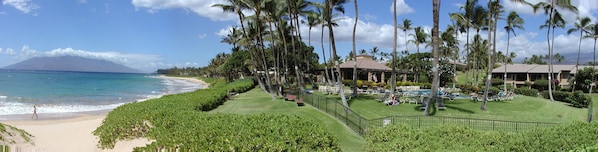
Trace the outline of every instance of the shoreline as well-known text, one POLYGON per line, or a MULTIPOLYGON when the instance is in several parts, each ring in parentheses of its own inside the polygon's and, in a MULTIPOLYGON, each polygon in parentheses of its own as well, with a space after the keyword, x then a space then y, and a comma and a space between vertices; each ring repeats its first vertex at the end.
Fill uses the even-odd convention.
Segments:
MULTIPOLYGON (((0 118, 11 118, 6 120, 0 120, 0 123, 7 124, 26 131, 35 137, 31 138, 35 146, 28 143, 17 143, 9 145, 11 149, 18 148, 22 151, 60 151, 67 152, 71 151, 75 152, 82 151, 132 151, 133 147, 143 146, 152 142, 144 138, 130 140, 118 141, 114 148, 103 150, 96 147, 99 139, 91 133, 101 125, 107 114, 114 109, 107 109, 106 110, 64 113, 38 113, 40 119, 34 120, 31 119, 32 114, 4 115, 0 116, 0 118)), ((200 89, 206 89, 210 85, 199 79, 188 77, 175 77, 160 75, 158 77, 162 79, 173 79, 182 80, 201 85, 200 89)))

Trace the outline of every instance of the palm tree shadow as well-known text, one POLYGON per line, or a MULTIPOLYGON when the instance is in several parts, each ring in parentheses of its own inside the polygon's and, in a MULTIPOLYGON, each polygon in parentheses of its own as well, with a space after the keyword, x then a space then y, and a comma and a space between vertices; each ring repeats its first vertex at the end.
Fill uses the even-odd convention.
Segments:
POLYGON ((476 112, 466 109, 465 109, 458 107, 449 105, 445 105, 445 107, 457 110, 458 111, 468 113, 473 114, 476 112))

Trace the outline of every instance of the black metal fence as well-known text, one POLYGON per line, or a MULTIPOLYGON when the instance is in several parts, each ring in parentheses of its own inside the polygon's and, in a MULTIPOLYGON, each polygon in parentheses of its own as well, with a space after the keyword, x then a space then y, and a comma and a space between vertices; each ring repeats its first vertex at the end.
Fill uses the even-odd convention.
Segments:
POLYGON ((512 131, 514 132, 526 130, 537 127, 549 127, 557 124, 558 123, 536 122, 525 122, 509 121, 484 119, 464 118, 440 116, 395 116, 373 119, 367 119, 352 110, 348 107, 346 107, 336 99, 334 99, 318 95, 301 92, 300 95, 303 99, 303 101, 320 110, 327 113, 345 124, 354 131, 362 136, 367 134, 368 130, 377 128, 392 124, 404 124, 418 128, 450 124, 482 130, 503 131, 512 131))

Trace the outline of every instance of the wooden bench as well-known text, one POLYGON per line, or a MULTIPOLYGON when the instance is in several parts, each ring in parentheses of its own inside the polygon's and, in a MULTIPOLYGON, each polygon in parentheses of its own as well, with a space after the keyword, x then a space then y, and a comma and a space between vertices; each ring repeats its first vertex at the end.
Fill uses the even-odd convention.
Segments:
POLYGON ((298 106, 304 106, 304 104, 302 100, 303 99, 299 99, 298 100, 297 95, 287 94, 285 96, 285 101, 294 101, 296 102, 298 106))

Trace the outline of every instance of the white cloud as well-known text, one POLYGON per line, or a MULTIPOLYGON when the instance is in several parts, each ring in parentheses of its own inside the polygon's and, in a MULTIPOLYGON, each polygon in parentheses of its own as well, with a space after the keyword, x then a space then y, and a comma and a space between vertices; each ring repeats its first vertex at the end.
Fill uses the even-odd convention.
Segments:
POLYGON ((3 3, 3 5, 9 5, 14 7, 18 10, 26 14, 34 10, 39 8, 39 6, 33 3, 29 0, 4 0, 3 3))
POLYGON ((207 34, 203 33, 201 34, 199 34, 198 37, 199 39, 203 39, 207 37, 207 34))
MULTIPOLYGON (((407 5, 404 1, 405 0, 397 0, 396 6, 397 14, 398 15, 406 14, 414 12, 415 10, 407 5)), ((393 9, 392 3, 390 7, 390 12, 393 13, 394 11, 394 7, 393 9)), ((394 5, 394 2, 393 3, 394 5)))
POLYGON ((236 15, 232 13, 224 13, 222 9, 216 7, 212 7, 212 5, 217 4, 226 4, 226 1, 222 0, 182 0, 178 1, 166 0, 132 0, 132 3, 137 9, 142 8, 147 8, 149 13, 154 13, 162 9, 181 9, 190 10, 197 14, 201 16, 210 18, 211 20, 220 21, 229 20, 233 20, 237 19, 236 15))
POLYGON ((87 3, 87 0, 77 0, 77 3, 83 3, 81 4, 87 3))
MULTIPOLYGON (((598 3, 593 0, 575 0, 570 3, 578 9, 578 15, 571 11, 563 10, 559 11, 568 24, 573 24, 575 21, 577 16, 586 17, 590 17, 594 22, 597 18, 595 12, 598 11, 598 3)), ((543 15, 545 11, 539 10, 535 14, 530 6, 524 4, 513 2, 506 0, 503 4, 508 11, 512 10, 516 11, 521 14, 532 15, 543 15)), ((544 0, 526 0, 532 4, 536 4, 544 0)))

